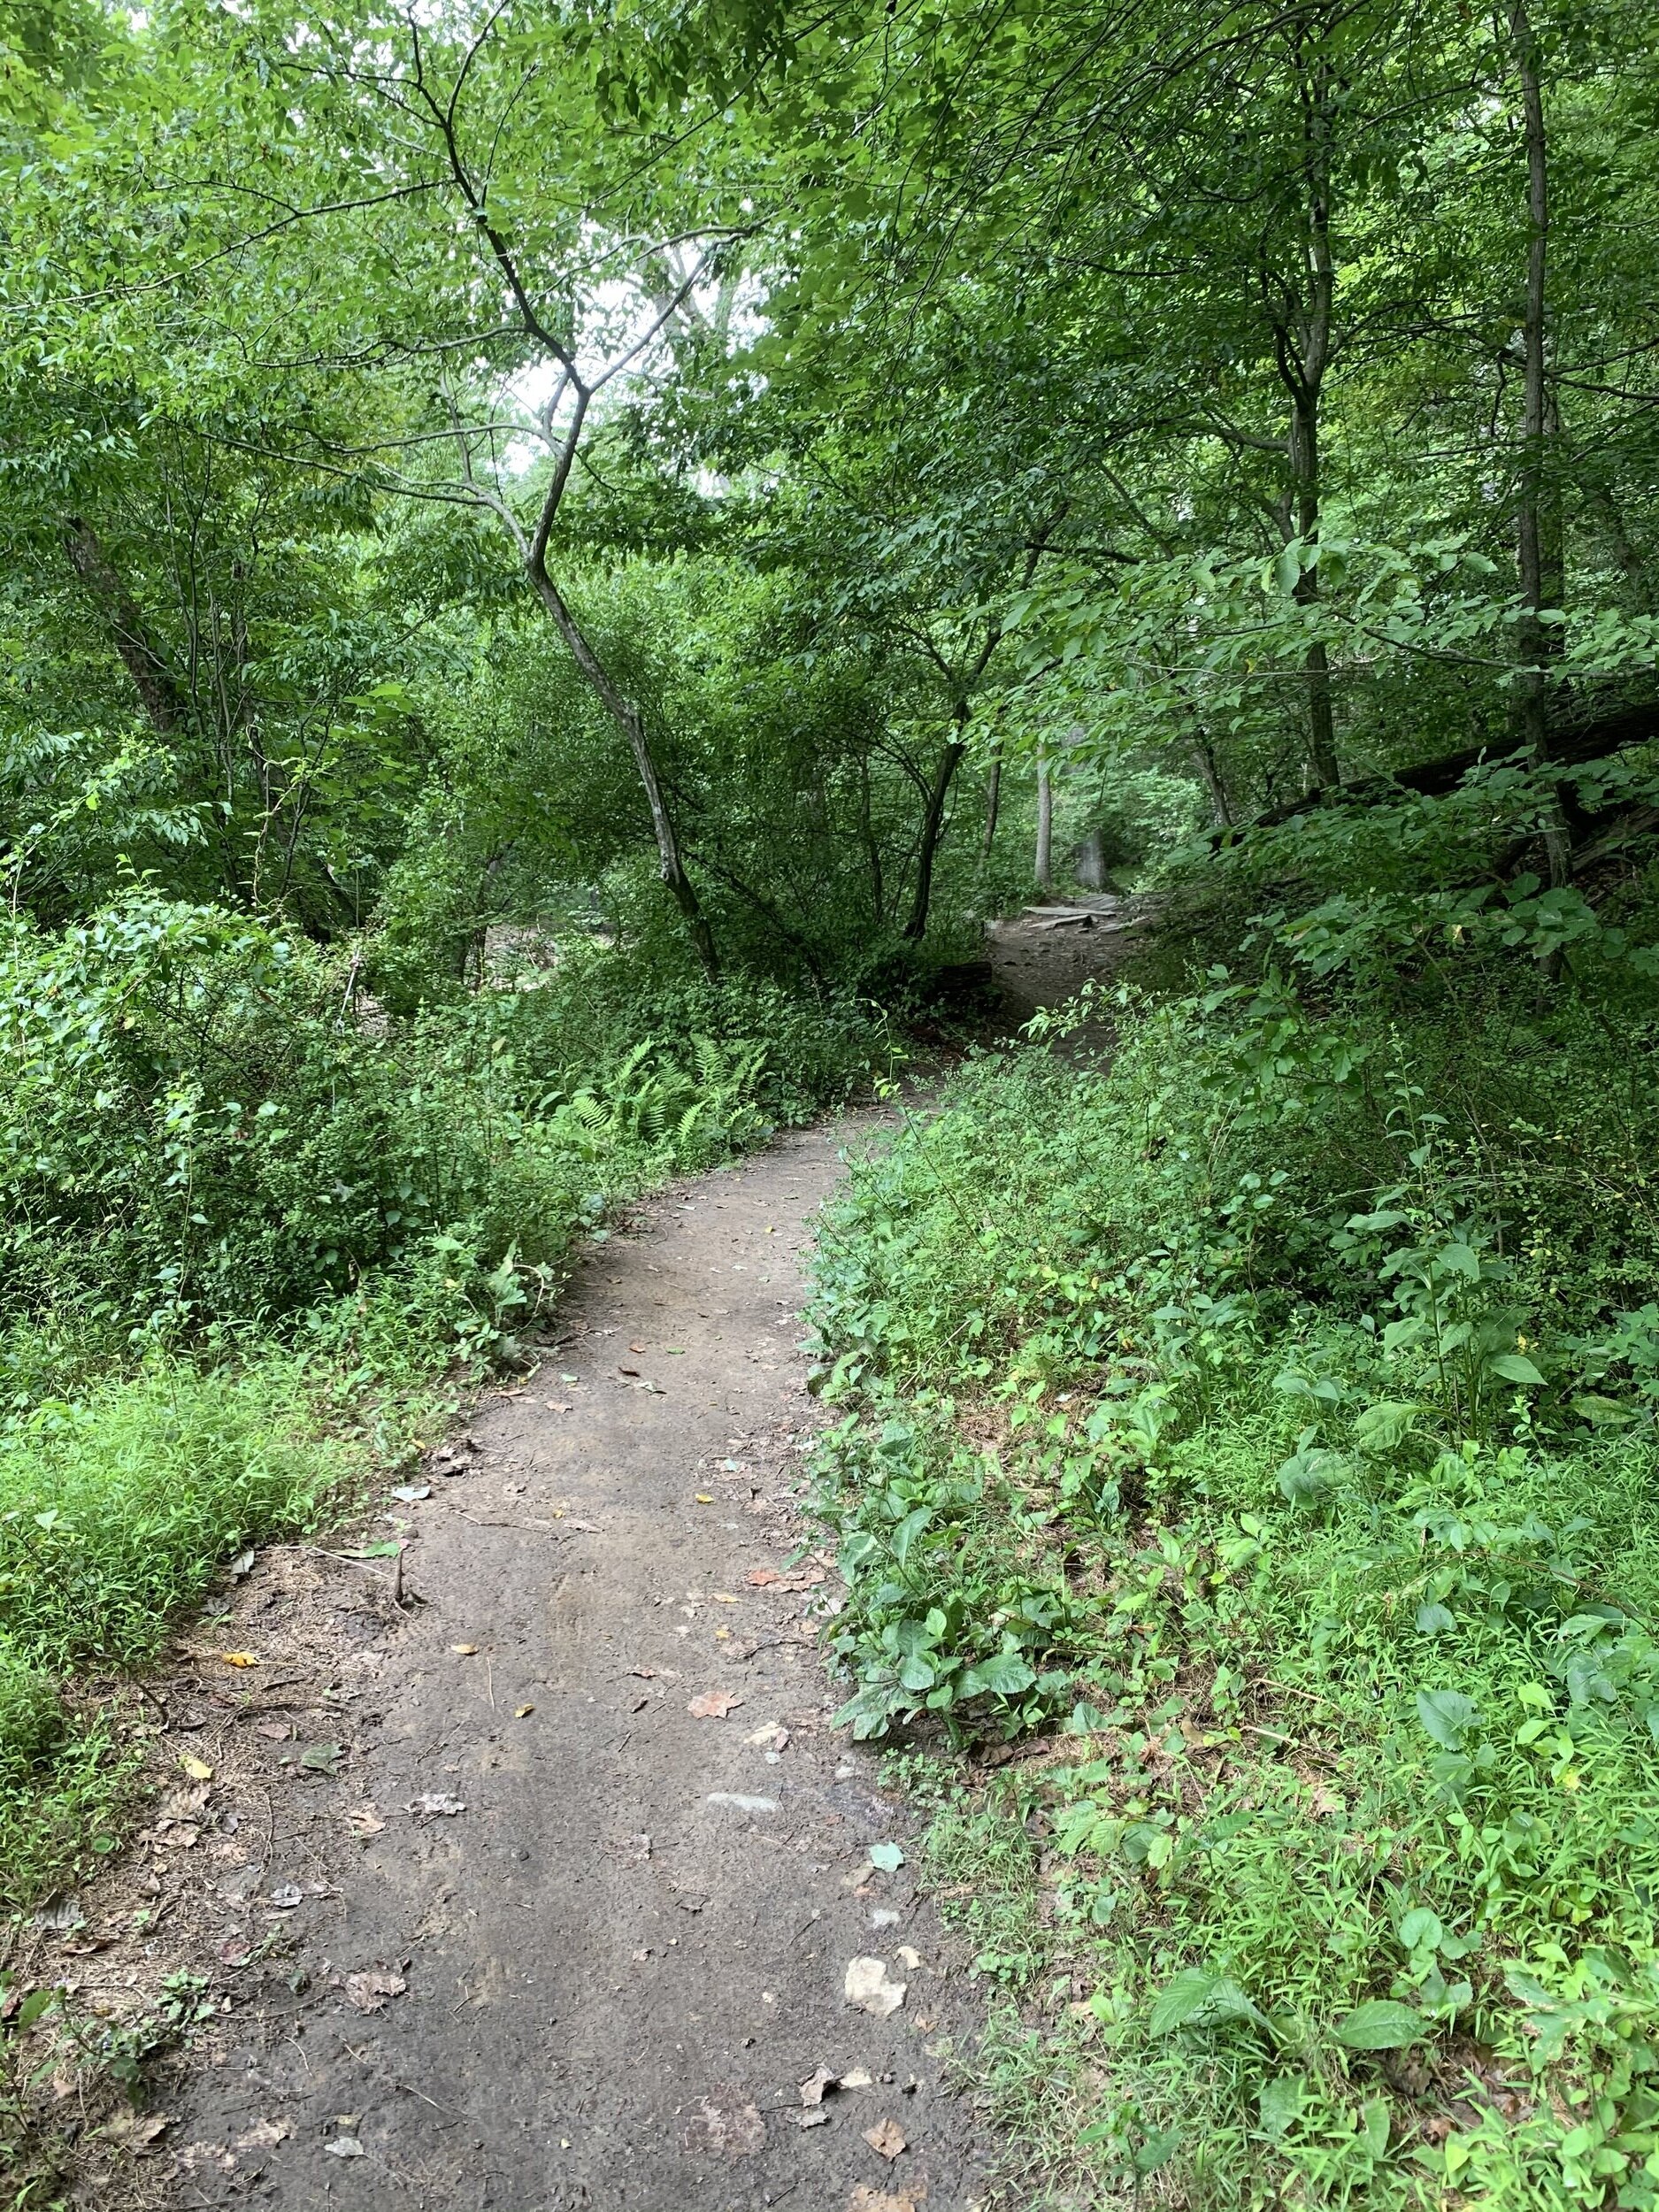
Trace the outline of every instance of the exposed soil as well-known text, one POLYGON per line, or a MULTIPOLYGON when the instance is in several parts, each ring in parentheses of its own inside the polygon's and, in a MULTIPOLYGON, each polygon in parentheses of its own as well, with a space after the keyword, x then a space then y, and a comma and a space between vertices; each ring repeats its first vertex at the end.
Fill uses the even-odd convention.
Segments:
POLYGON ((1087 981, 1110 979, 1142 941, 1142 933, 1156 916, 1160 901, 1151 895, 1085 894, 1074 899, 1057 898, 1051 903, 987 926, 987 954, 995 985, 1011 1019, 1022 1023, 1041 1007, 1059 1004, 1075 995, 1087 981))
POLYGON ((73 1932, 42 1931, 34 1970, 118 2014, 173 1968, 208 1974, 213 2012, 166 2094, 149 2167, 179 2206, 502 2208, 502 2212, 735 2212, 786 2202, 801 2212, 957 2212, 979 2199, 983 2156, 970 2109, 941 2086, 941 2064, 972 2014, 972 1993, 910 1870, 872 1867, 870 1846, 907 1839, 905 1808, 879 1787, 877 1758, 829 1726, 837 1699, 818 1652, 827 1562, 811 1556, 795 1494, 816 1415, 796 1340, 810 1217, 839 1176, 848 1124, 784 1138, 762 1156, 671 1189, 587 1258, 561 1310, 560 1339, 530 1381, 480 1402, 465 1438, 438 1450, 388 1509, 409 1530, 403 1606, 394 1603, 390 1565, 294 1547, 265 1553, 161 1682, 154 1760, 174 1776, 136 1855, 82 1895, 73 1932), (883 2017, 847 2002, 849 1965, 879 1959, 904 2001, 883 2017), (821 2070, 857 2082, 804 2105, 801 2086, 821 2070))

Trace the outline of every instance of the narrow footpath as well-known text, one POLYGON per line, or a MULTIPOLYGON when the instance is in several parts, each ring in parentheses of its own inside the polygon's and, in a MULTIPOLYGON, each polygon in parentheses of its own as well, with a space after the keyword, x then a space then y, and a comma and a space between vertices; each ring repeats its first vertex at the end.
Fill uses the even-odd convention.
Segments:
POLYGON ((952 2038, 971 2031, 974 1997, 913 1881, 904 1807, 879 1787, 878 1758, 837 1732, 814 1608, 827 1578, 795 1499, 816 1413, 797 1343, 810 1217, 840 1176, 848 1124, 785 1137, 763 1155, 665 1192, 588 1257, 560 1308, 557 1342, 528 1384, 501 1391, 388 1502, 408 1532, 403 1606, 394 1605, 387 1565, 284 1550, 262 1557, 213 1631, 258 1656, 227 1699, 223 1669, 176 1694, 170 1719, 215 1776, 199 1807, 163 1804, 149 1839, 160 1884, 183 1879, 178 1832, 192 1824, 188 1912, 211 1922, 216 1956, 240 1979, 173 2101, 167 2133, 177 2203, 463 2212, 969 2212, 979 2200, 982 2152, 967 2105, 941 2086, 952 2038))

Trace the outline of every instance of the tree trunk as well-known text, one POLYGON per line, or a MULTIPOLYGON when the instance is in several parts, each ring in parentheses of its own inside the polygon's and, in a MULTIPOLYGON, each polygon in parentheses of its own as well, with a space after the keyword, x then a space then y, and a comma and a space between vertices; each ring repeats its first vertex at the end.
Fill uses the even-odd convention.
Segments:
POLYGON ((878 931, 883 926, 886 918, 885 887, 880 849, 872 820, 869 754, 865 752, 860 755, 860 791, 859 829, 870 876, 872 918, 878 931))
MULTIPOLYGON (((1295 533, 1306 548, 1317 548, 1321 515, 1319 420, 1323 383, 1331 357, 1336 273, 1331 239, 1330 134, 1335 92, 1328 63, 1322 59, 1302 79, 1306 170, 1310 193, 1308 211, 1308 299, 1291 348, 1291 332, 1280 333, 1278 365, 1292 400, 1288 444, 1295 533)), ((1328 650, 1322 638, 1307 647, 1304 661, 1309 714, 1308 764, 1316 788, 1340 783, 1328 650)), ((1294 599, 1304 610, 1317 609, 1321 595, 1317 566, 1304 566, 1294 588, 1294 599)))
POLYGON ((942 833, 945 808, 952 781, 966 749, 963 731, 967 714, 965 707, 957 710, 953 733, 942 749, 925 810, 918 849, 915 889, 903 935, 909 941, 919 941, 926 933, 930 906, 934 861, 942 833))
POLYGON ((115 647, 133 682, 151 726, 159 736, 175 737, 184 733, 191 718, 186 701, 163 657, 153 645, 139 609, 90 523, 73 517, 64 524, 64 543, 72 568, 100 605, 108 621, 115 647))
POLYGON ((1213 827, 1222 829, 1232 827, 1233 818, 1229 799, 1208 732, 1200 725, 1194 733, 1194 755, 1210 803, 1213 827))
POLYGON ((986 817, 981 848, 981 858, 988 860, 992 855, 999 820, 1001 784, 1002 770, 1002 747, 1000 740, 990 760, 987 783, 986 817))
POLYGON ((1052 889, 1052 854, 1053 795, 1050 767, 1046 756, 1040 754, 1037 762, 1037 820, 1034 871, 1035 880, 1040 888, 1047 891, 1052 889))
POLYGON ((649 808, 659 858, 659 874, 680 909, 705 973, 713 981, 719 973, 718 948, 695 887, 683 867, 675 826, 664 796, 641 710, 614 685, 541 559, 534 557, 527 565, 531 581, 583 676, 620 729, 629 747, 649 808))
MULTIPOLYGON (((1517 525, 1517 571, 1524 611, 1517 642, 1522 664, 1519 717, 1522 733, 1534 764, 1547 766, 1550 757, 1548 673, 1554 642, 1540 616, 1544 608, 1560 604, 1563 565, 1558 509, 1554 495, 1554 446, 1559 432, 1548 379, 1547 287, 1548 229, 1548 149, 1535 40, 1525 0, 1512 0, 1510 21, 1519 69, 1528 176, 1529 241, 1524 326, 1523 451, 1517 525)), ((1571 879, 1571 848, 1558 794, 1549 801, 1543 832, 1550 886, 1558 889, 1571 879)))

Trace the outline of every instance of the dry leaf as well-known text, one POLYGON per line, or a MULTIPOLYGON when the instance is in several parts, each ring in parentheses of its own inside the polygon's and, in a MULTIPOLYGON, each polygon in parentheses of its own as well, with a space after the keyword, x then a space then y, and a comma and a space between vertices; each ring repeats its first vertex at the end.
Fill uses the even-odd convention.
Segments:
POLYGON ((923 1963, 921 1956, 913 1947, 902 1946, 898 1947, 896 1955, 901 1964, 908 1970, 913 1972, 920 1969, 923 1963))
POLYGON ((642 1355, 647 1351, 648 1348, 644 1343, 631 1341, 628 1347, 629 1350, 634 1353, 642 1355))
POLYGON ((390 1998, 404 1994, 408 1985, 401 1975, 375 1968, 350 1975, 345 1978, 344 1988, 347 2000, 359 2012, 369 2013, 381 2010, 390 1998))
POLYGON ((854 1958, 847 1968, 844 1985, 845 2001, 877 2017, 886 2017, 903 2004, 907 1985, 890 1980, 884 1961, 868 1955, 854 1958))
POLYGON ((225 1663, 235 1668, 247 1668, 255 1666, 260 1663, 256 1655, 244 1651, 228 1651, 220 1655, 225 1663))
POLYGON ((870 2088, 872 2085, 872 2077, 866 2069, 860 2067, 849 2070, 841 2077, 840 2085, 841 2088, 850 2090, 870 2088))
POLYGON ((718 1591, 710 1593, 711 1601, 725 1605, 735 1605, 738 1601, 734 1595, 718 1591))
POLYGON ((236 2139, 236 2147, 240 2149, 252 2149, 270 2147, 288 2139, 293 2132, 291 2121, 284 2118, 276 2120, 260 2120, 236 2139))
POLYGON ((741 1698, 717 1689, 703 1694, 689 1701, 687 1710, 695 1717, 723 1718, 744 1701, 741 1698))
POLYGON ((188 1753, 180 1755, 178 1763, 181 1770, 194 1779, 202 1782, 211 1781, 213 1778, 214 1770, 211 1765, 188 1753))
POLYGON ((618 1371, 625 1376, 638 1379, 641 1374, 641 1371, 635 1367, 626 1365, 620 1365, 618 1371))
POLYGON ((173 2122, 171 2116, 156 2114, 147 2115, 130 2111, 119 2116, 102 2131, 106 2137, 127 2148, 137 2151, 148 2148, 173 2122))
POLYGON ((521 1719, 528 1717, 534 1712, 536 1707, 532 1703, 525 1703, 514 1709, 514 1717, 521 1719))
POLYGON ((429 1793, 408 1802, 406 1810, 417 1817, 456 1816, 467 1809, 466 1805, 451 1795, 442 1793, 429 1793))
POLYGON ((282 1741, 290 1740, 296 1732, 289 1724, 266 1721, 259 1723, 257 1727, 257 1734, 268 1740, 282 1741))
POLYGON ((457 1655, 469 1656, 477 1655, 480 1648, 475 1643, 457 1643, 450 1647, 453 1653, 457 1655))
POLYGON ((701 1505, 712 1505, 715 1501, 710 1494, 695 1494, 695 1502, 701 1505))
POLYGON ((917 2212, 926 2193, 926 2186, 912 2181, 897 2193, 890 2193, 872 2185, 860 2184, 856 2185, 847 2212, 917 2212))
POLYGON ((733 2160, 755 2154, 765 2147, 765 2124, 754 2103, 747 2099, 741 2089, 723 2083, 715 2086, 698 2104, 682 2131, 683 2147, 733 2160))
POLYGON ((826 2093, 837 2085, 838 2078, 829 2070, 820 2065, 812 2075, 799 2085, 803 2107, 812 2108, 821 2106, 826 2093))
POLYGON ((901 2154, 907 2147, 906 2139, 895 2123, 889 2117, 883 2119, 878 2125, 864 2131, 864 2139, 881 2156, 890 2161, 901 2154))
POLYGON ((342 2158, 356 2158, 366 2155, 364 2147, 354 2136, 344 2135, 334 2139, 323 2145, 324 2154, 342 2158))
POLYGON ((826 2124, 830 2116, 828 2111, 821 2106, 795 2113, 791 2116, 799 2128, 806 2129, 826 2124))
POLYGON ((365 1839, 385 1832, 386 1824, 375 1804, 368 1802, 349 1810, 348 1816, 349 1824, 354 1834, 365 1839))

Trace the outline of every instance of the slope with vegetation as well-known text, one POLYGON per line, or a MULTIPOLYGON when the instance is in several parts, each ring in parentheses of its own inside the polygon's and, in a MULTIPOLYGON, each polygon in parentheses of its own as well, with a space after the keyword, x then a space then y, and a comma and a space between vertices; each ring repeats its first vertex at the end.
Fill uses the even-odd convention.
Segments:
POLYGON ((1659 416, 1652 388, 1659 52, 1626 0, 1394 6, 1379 0, 676 4, 21 0, 1 12, 0 1229, 0 1860, 7 1909, 32 1904, 116 1844, 127 1782, 119 1686, 242 1547, 334 1510, 513 1344, 616 1198, 816 1111, 891 1061, 890 1025, 972 974, 983 918, 1085 877, 1160 892, 1151 953, 1025 1048, 979 1058, 853 1187, 826 1234, 818 1310, 833 1421, 822 1475, 849 1587, 835 1639, 857 1728, 925 1755, 1012 1748, 988 1791, 916 1767, 1000 1998, 985 2069, 1033 2180, 1076 2200, 1646 2206, 1655 2194, 1654 1604, 1647 1498, 1659 1362, 1651 1177, 1659 777, 1659 416))

